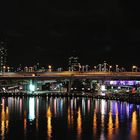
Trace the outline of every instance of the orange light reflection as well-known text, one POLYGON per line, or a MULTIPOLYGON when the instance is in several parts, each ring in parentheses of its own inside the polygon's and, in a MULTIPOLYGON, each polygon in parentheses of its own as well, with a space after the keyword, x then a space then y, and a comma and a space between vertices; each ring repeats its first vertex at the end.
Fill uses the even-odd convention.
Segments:
POLYGON ((77 114, 78 112, 77 121, 77 139, 79 140, 81 138, 82 128, 82 124, 81 111, 79 106, 78 110, 77 114))
POLYGON ((131 131, 131 135, 133 139, 136 139, 137 135, 137 115, 135 110, 132 114, 132 120, 131 131))
POLYGON ((46 118, 47 116, 47 126, 48 132, 47 130, 48 134, 48 139, 51 140, 52 128, 51 119, 52 115, 51 110, 49 105, 47 112, 46 116, 47 114, 46 118))
POLYGON ((97 124, 97 121, 96 110, 94 110, 93 123, 93 132, 96 137, 97 124))
POLYGON ((113 130, 113 123, 112 116, 112 112, 109 112, 109 116, 108 127, 108 140, 112 140, 113 130))

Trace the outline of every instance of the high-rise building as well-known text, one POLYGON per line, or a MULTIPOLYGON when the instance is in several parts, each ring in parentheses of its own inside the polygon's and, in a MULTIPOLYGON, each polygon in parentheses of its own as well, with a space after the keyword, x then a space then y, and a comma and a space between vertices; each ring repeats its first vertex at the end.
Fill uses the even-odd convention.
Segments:
POLYGON ((2 41, 0 43, 0 72, 1 72, 5 71, 7 60, 7 54, 6 43, 2 41))
POLYGON ((69 70, 71 71, 75 71, 79 70, 80 64, 78 61, 78 60, 80 58, 76 57, 71 56, 73 57, 69 57, 69 70))

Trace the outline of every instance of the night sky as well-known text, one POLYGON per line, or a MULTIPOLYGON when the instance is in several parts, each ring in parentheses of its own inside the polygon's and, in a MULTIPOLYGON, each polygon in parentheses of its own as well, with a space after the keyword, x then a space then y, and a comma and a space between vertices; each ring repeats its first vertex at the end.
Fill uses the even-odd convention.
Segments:
POLYGON ((66 66, 67 64, 68 57, 74 54, 79 56, 80 62, 83 64, 95 65, 101 63, 105 60, 110 64, 115 64, 126 65, 135 64, 140 65, 140 26, 139 5, 133 2, 133 1, 125 3, 120 0, 113 0, 87 1, 85 4, 85 1, 50 1, 46 2, 36 1, 25 1, 5 0, 2 2, 0 2, 0 40, 3 40, 7 42, 8 54, 8 63, 11 65, 19 65, 17 64, 31 65, 39 61, 44 66, 51 64, 56 67, 61 66, 66 66))

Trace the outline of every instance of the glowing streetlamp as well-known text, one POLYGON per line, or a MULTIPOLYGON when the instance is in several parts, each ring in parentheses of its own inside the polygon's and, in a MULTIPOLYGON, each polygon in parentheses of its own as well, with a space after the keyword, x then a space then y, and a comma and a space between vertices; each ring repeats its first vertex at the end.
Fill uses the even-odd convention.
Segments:
POLYGON ((48 71, 51 72, 52 70, 52 66, 50 65, 48 65, 48 71))
POLYGON ((79 65, 79 72, 81 69, 81 65, 79 65))
POLYGON ((32 77, 35 77, 37 75, 33 74, 32 73, 32 77))
POLYGON ((84 72, 85 68, 85 66, 82 66, 82 72, 84 72))
POLYGON ((111 64, 109 67, 109 73, 112 68, 111 64))
POLYGON ((50 65, 47 67, 50 69, 53 67, 50 65))
POLYGON ((6 68, 6 66, 3 66, 3 72, 5 72, 6 68))
POLYGON ((106 72, 107 70, 107 65, 106 61, 104 61, 103 66, 103 71, 106 72))
POLYGON ((89 66, 87 65, 84 67, 86 68, 86 72, 88 72, 89 68, 88 70, 89 66))
POLYGON ((96 71, 97 67, 95 65, 94 67, 94 71, 96 71))
POLYGON ((119 69, 117 64, 116 67, 116 72, 119 72, 119 69))
POLYGON ((132 72, 137 72, 138 67, 134 65, 132 67, 132 72))
POLYGON ((97 65, 99 66, 99 72, 103 71, 102 70, 102 64, 97 65))
POLYGON ((10 72, 10 67, 7 67, 7 72, 10 72))

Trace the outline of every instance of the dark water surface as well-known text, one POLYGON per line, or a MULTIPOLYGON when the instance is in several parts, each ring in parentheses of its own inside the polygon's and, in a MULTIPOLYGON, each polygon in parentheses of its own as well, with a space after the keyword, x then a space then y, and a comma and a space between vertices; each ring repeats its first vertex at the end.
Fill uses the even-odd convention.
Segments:
POLYGON ((0 140, 45 140, 43 139, 52 140, 92 140, 96 139, 103 140, 140 140, 140 105, 128 104, 130 103, 115 101, 110 101, 94 99, 82 98, 54 98, 32 97, 26 98, 12 97, 7 98, 0 98, 0 140))

